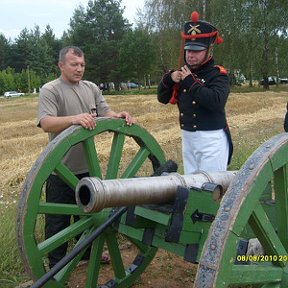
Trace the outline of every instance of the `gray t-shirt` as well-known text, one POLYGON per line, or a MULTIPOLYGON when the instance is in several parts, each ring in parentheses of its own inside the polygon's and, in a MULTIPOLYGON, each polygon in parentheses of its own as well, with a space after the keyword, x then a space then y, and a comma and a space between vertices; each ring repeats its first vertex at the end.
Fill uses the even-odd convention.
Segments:
MULTIPOLYGON (((84 113, 91 113, 91 109, 96 108, 97 116, 105 116, 107 112, 111 110, 103 96, 101 91, 97 86, 97 85, 89 81, 80 81, 79 84, 72 84, 64 82, 61 77, 44 85, 40 91, 38 105, 38 113, 37 126, 40 126, 40 120, 47 116, 69 116, 84 113)), ((71 148, 70 150, 63 159, 63 163, 72 171, 76 174, 81 174, 87 172, 87 165, 82 145, 81 143, 71 148)), ((48 133, 49 141, 55 138, 58 135, 54 133, 48 133)))

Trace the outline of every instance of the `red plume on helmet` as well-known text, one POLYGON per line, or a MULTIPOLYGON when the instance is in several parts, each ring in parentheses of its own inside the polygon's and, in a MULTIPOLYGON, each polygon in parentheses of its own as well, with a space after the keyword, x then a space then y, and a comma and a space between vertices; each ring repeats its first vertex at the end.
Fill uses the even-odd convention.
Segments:
POLYGON ((191 14, 191 21, 195 23, 196 22, 198 22, 199 18, 199 13, 195 11, 194 10, 191 14))

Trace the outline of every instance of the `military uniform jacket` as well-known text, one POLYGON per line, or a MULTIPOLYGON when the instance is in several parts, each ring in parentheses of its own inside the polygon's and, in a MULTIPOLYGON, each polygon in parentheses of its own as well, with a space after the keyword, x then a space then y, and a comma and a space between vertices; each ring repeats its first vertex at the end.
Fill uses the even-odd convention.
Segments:
MULTIPOLYGON (((225 106, 230 90, 230 85, 227 73, 223 67, 213 65, 215 60, 211 59, 198 70, 194 70, 192 74, 188 76, 182 81, 178 85, 176 97, 179 110, 179 120, 181 129, 190 131, 205 130, 214 130, 227 128, 227 124, 225 112, 225 106)), ((172 70, 163 76, 163 78, 158 87, 158 101, 165 104, 169 102, 172 96, 174 83, 171 77, 172 70)))

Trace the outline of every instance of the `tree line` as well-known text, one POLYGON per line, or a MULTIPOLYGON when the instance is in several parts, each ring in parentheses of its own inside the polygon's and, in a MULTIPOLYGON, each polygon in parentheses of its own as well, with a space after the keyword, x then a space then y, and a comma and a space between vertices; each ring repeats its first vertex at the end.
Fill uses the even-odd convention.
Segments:
POLYGON ((179 59, 181 43, 180 32, 183 28, 184 23, 190 19, 191 12, 195 10, 199 12, 201 18, 213 24, 220 30, 220 34, 224 39, 224 43, 213 49, 217 64, 223 65, 232 75, 234 71, 241 71, 249 81, 264 79, 264 88, 268 88, 268 76, 287 77, 288 73, 288 23, 288 0, 282 0, 184 0, 146 0, 144 8, 138 9, 136 22, 134 27, 124 18, 120 0, 89 0, 87 7, 78 6, 71 17, 68 31, 64 31, 60 39, 56 38, 54 33, 48 23, 44 32, 40 32, 39 26, 35 26, 33 30, 23 29, 15 40, 6 39, 4 35, 0 33, 0 94, 8 90, 18 90, 24 92, 31 92, 35 88, 39 88, 46 82, 58 76, 57 62, 59 50, 66 45, 76 45, 84 50, 86 62, 85 79, 90 80, 98 84, 103 83, 114 82, 116 90, 120 87, 120 83, 130 81, 148 84, 148 80, 157 84, 163 74, 170 69, 175 69, 183 59, 179 59))

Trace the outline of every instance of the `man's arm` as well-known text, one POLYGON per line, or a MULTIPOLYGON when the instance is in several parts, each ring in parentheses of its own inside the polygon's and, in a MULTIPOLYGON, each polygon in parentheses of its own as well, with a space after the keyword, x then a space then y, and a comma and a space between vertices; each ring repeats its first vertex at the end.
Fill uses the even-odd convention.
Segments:
POLYGON ((173 86, 174 86, 176 82, 173 81, 172 74, 173 71, 170 71, 164 75, 161 81, 158 86, 157 93, 157 98, 159 102, 165 104, 169 103, 170 100, 172 96, 173 86))
POLYGON ((130 114, 128 112, 124 111, 117 113, 111 110, 110 110, 105 113, 106 118, 107 117, 116 118, 124 118, 127 124, 130 125, 134 124, 136 122, 134 118, 130 116, 130 114))
POLYGON ((91 130, 95 128, 96 124, 95 120, 96 114, 93 114, 83 113, 81 114, 69 116, 47 116, 41 119, 40 122, 40 126, 45 132, 56 133, 58 133, 57 134, 61 132, 72 125, 80 125, 85 128, 91 130))

